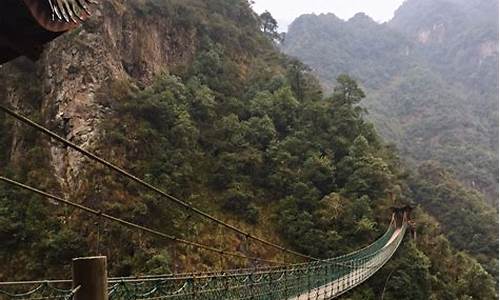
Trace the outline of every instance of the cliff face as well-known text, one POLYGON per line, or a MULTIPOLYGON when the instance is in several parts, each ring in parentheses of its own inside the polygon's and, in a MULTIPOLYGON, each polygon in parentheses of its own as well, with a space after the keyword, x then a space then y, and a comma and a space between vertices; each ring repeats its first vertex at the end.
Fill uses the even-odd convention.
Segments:
POLYGON ((443 0, 433 1, 422 0, 418 1, 407 1, 396 11, 394 19, 389 22, 388 26, 397 31, 401 32, 415 42, 424 56, 441 75, 451 81, 458 81, 467 87, 478 91, 491 97, 496 97, 498 93, 498 74, 497 70, 498 62, 498 1, 488 0, 477 1, 443 0))
MULTIPOLYGON (((246 231, 312 256, 333 257, 357 249, 376 239, 386 227, 388 207, 395 203, 387 197, 388 191, 403 201, 411 201, 415 193, 440 209, 454 186, 444 187, 429 174, 437 192, 429 188, 430 183, 408 179, 395 152, 387 147, 364 117, 359 103, 364 94, 353 80, 345 76, 338 81, 335 95, 324 98, 318 82, 301 63, 280 54, 271 40, 260 29, 260 21, 246 0, 105 0, 95 16, 80 29, 73 31, 50 44, 41 60, 35 63, 20 59, 0 67, 0 99, 38 122, 200 209, 246 231)), ((39 197, 0 183, 0 281, 48 278, 68 278, 72 272, 68 263, 74 257, 107 255, 109 274, 115 276, 176 273, 254 267, 254 262, 225 258, 191 247, 185 247, 103 221, 62 205, 48 205, 39 197)), ((294 262, 290 256, 227 231, 101 168, 0 113, 0 173, 114 216, 185 239, 257 257, 294 262)), ((458 254, 439 229, 439 224, 420 209, 417 222, 421 228, 418 248, 411 242, 379 277, 394 276, 387 288, 386 299, 436 299, 468 297, 472 299, 493 299, 495 292, 491 278, 469 254, 458 254), (456 284, 456 278, 465 278, 459 285, 467 287, 481 277, 481 294, 449 287, 456 284), (406 287, 390 284, 404 282, 406 287)), ((498 224, 471 206, 466 190, 448 198, 462 197, 465 204, 453 207, 453 214, 442 214, 459 221, 464 210, 475 211, 460 224, 451 223, 453 241, 462 243, 464 228, 476 228, 473 255, 481 254, 490 273, 495 275, 496 237, 486 225, 498 224)), ((388 42, 377 43, 376 34, 364 29, 374 26, 378 32, 387 30, 363 15, 356 15, 345 29, 360 29, 377 47, 377 59, 391 59, 391 69, 381 76, 387 76, 400 66, 384 49, 397 45, 398 53, 408 57, 412 49, 398 43, 400 34, 394 33, 388 42)), ((349 34, 339 33, 340 38, 369 57, 371 48, 357 43, 349 34)), ((375 282, 359 289, 359 295, 375 295, 381 285, 375 282)), ((330 20, 343 23, 332 15, 316 23, 318 27, 330 20)), ((374 77, 385 69, 367 73, 374 77)))
MULTIPOLYGON (((112 80, 124 81, 129 80, 146 85, 150 83, 155 75, 180 65, 188 63, 193 57, 196 45, 194 30, 173 26, 169 20, 154 14, 142 15, 140 1, 105 1, 98 7, 94 17, 81 27, 59 38, 48 45, 41 59, 34 64, 22 58, 1 68, 3 82, 0 83, 1 94, 6 94, 5 100, 10 106, 29 111, 38 111, 41 116, 40 121, 72 141, 86 148, 94 148, 99 139, 99 124, 109 111, 108 107, 96 101, 96 93, 112 80), (32 99, 33 105, 27 105, 26 98, 32 99)), ((64 191, 72 190, 77 185, 83 160, 81 156, 53 142, 50 146, 50 163, 64 191)), ((17 134, 14 126, 12 141, 11 160, 19 160, 25 150, 22 145, 22 137, 17 134)))
MULTIPOLYGON (((215 104, 215 94, 241 92, 237 82, 245 71, 243 64, 246 56, 265 54, 279 55, 259 30, 257 17, 246 1, 193 1, 188 3, 183 0, 158 1, 110 0, 101 2, 93 17, 81 27, 62 36, 48 45, 40 60, 36 62, 21 58, 0 66, 0 101, 77 144, 148 180, 142 165, 155 163, 163 181, 154 183, 172 194, 201 199, 191 187, 172 189, 192 180, 166 180, 171 176, 180 176, 191 172, 197 176, 200 170, 189 166, 193 158, 183 153, 191 149, 180 149, 179 142, 174 145, 168 143, 175 138, 194 133, 188 111, 177 117, 178 111, 192 101, 193 110, 201 109, 198 114, 212 115, 215 104), (154 133, 138 141, 138 131, 148 126, 150 120, 135 123, 135 112, 143 113, 151 103, 134 103, 128 116, 122 116, 116 107, 131 105, 137 95, 125 99, 112 94, 117 84, 146 94, 161 73, 172 73, 180 76, 190 68, 197 68, 200 76, 185 85, 181 78, 171 75, 162 76, 165 93, 176 90, 175 95, 168 95, 171 106, 167 108, 164 97, 158 102, 162 105, 151 108, 151 120, 160 115, 163 132, 149 128, 154 133), (122 134, 123 123, 128 131, 125 151, 108 133, 122 134), (207 80, 222 91, 216 93, 196 82, 207 80), (155 144, 155 156, 145 144, 155 144), (172 123, 165 122, 165 114, 173 118, 172 123), (177 156, 166 154, 166 150, 175 151, 177 156), (169 138, 165 137, 170 130, 175 131, 169 138), (163 144, 153 143, 161 139, 163 144)), ((240 243, 239 237, 216 236, 203 226, 173 227, 184 223, 182 212, 171 216, 169 202, 150 203, 145 192, 139 191, 129 182, 121 182, 118 176, 112 178, 78 154, 0 113, 0 173, 47 191, 95 208, 110 211, 126 219, 181 235, 200 234, 208 245, 216 238, 227 239, 219 244, 234 248, 240 243)), ((166 250, 161 241, 139 237, 135 246, 127 246, 134 237, 128 234, 122 238, 111 232, 95 234, 94 219, 71 212, 60 206, 44 206, 18 194, 23 192, 0 186, 0 240, 10 240, 11 244, 2 243, 1 256, 9 274, 0 272, 0 276, 23 278, 49 273, 53 277, 68 271, 49 267, 63 264, 75 257, 95 253, 96 244, 110 237, 106 252, 109 257, 125 255, 136 257, 138 252, 147 253, 147 259, 155 255, 176 256, 176 264, 184 268, 207 262, 206 256, 166 250), (43 253, 57 258, 52 261, 26 266, 31 257, 40 257, 43 253), (42 235, 26 237, 30 233, 28 227, 42 229, 42 235), (39 204, 43 212, 32 218, 29 211, 39 204), (23 223, 19 226, 3 226, 5 220, 23 223), (4 254, 15 253, 16 259, 4 254), (26 201, 10 201, 22 198, 26 201), (4 218, 3 211, 10 215, 4 218)), ((117 274, 131 273, 130 264, 139 269, 141 264, 119 259, 110 264, 110 272, 117 274)), ((196 139, 186 139, 186 148, 190 148, 196 139)), ((283 69, 278 63, 272 62, 273 71, 283 69)), ((210 202, 209 208, 215 210, 215 204, 210 202)), ((262 225, 269 232, 273 227, 262 225)))

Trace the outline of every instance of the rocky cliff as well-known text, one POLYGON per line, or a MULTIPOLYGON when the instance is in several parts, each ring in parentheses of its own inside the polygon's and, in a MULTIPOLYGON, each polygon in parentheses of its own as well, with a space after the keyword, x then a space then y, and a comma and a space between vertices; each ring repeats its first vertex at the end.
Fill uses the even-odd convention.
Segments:
MULTIPOLYGON (((116 1, 102 1, 94 16, 81 27, 55 40, 48 45, 41 59, 35 63, 22 58, 17 61, 3 66, 0 70, 2 74, 1 93, 7 96, 4 100, 13 107, 38 114, 40 121, 70 140, 86 148, 94 148, 100 139, 99 124, 109 111, 108 107, 96 99, 96 94, 113 81, 133 81, 138 84, 149 85, 156 75, 188 63, 192 60, 196 47, 195 29, 177 26, 163 14, 155 13, 145 14, 144 10, 153 9, 143 1, 116 1)), ((55 173, 63 190, 68 191, 76 188, 83 160, 81 156, 53 142, 50 146, 50 165, 55 173)), ((22 137, 14 130, 11 155, 12 160, 21 159, 23 151, 28 151, 22 145, 22 137)))
MULTIPOLYGON (((0 99, 38 122, 200 209, 249 232, 309 255, 327 258, 337 256, 365 246, 384 232, 390 217, 388 208, 397 202, 428 200, 429 205, 452 212, 443 215, 460 223, 449 222, 451 241, 444 237, 439 223, 419 208, 415 217, 419 225, 418 242, 406 241, 403 250, 375 279, 345 297, 351 299, 378 299, 382 293, 388 299, 494 299, 496 294, 492 275, 497 273, 498 236, 489 228, 499 224, 481 210, 476 210, 467 191, 448 181, 448 174, 438 167, 422 168, 422 176, 409 177, 395 151, 378 136, 359 105, 365 95, 356 82, 348 76, 339 77, 334 94, 325 97, 317 80, 302 63, 280 53, 246 0, 105 0, 89 23, 50 44, 41 60, 35 63, 20 59, 2 66, 0 72, 0 99), (460 232, 474 232, 475 248, 463 250, 452 245, 471 244, 460 232), (466 206, 475 211, 462 221, 460 216, 466 206), (449 197, 460 205, 445 207, 449 197), (478 279, 482 282, 481 290, 471 288, 478 279)), ((254 267, 255 261, 229 258, 134 231, 41 198, 8 185, 0 184, 0 281, 71 277, 70 260, 75 257, 107 255, 110 276, 146 275, 254 267)), ((86 160, 0 113, 0 174, 127 220, 174 236, 227 250, 278 261, 296 262, 300 260, 226 230, 86 160)), ((351 20, 352 27, 378 25, 363 14, 351 20)), ((386 58, 384 43, 379 43, 377 57, 386 58)), ((368 59, 370 48, 360 47, 368 59)), ((400 47, 403 56, 410 50, 400 47)), ((345 41, 356 42, 341 34, 345 41)))

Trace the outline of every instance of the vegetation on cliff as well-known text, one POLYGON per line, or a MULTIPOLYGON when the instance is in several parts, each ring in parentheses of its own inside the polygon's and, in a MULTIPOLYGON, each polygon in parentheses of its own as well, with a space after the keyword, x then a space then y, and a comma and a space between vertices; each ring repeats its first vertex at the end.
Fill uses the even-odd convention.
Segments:
POLYGON ((389 141, 396 144, 404 159, 417 164, 430 159, 437 161, 447 168, 467 187, 480 191, 494 208, 498 203, 498 1, 426 0, 408 0, 397 10, 393 19, 385 24, 377 23, 361 12, 346 22, 332 14, 320 15, 303 15, 292 23, 282 48, 288 54, 301 60, 312 68, 327 89, 331 88, 339 74, 346 73, 352 76, 367 90, 368 98, 364 105, 370 112, 368 118, 375 123, 378 131, 389 141))
MULTIPOLYGON (((388 224, 393 194, 398 203, 407 203, 431 193, 420 181, 412 181, 393 148, 385 144, 365 117, 361 104, 366 95, 355 81, 346 75, 338 76, 333 92, 324 95, 318 82, 301 63, 279 53, 268 32, 261 32, 260 20, 246 1, 193 0, 189 1, 169 1, 125 2, 136 18, 166 19, 196 36, 196 49, 192 61, 163 72, 150 84, 132 78, 110 78, 94 96, 106 114, 99 127, 99 140, 93 150, 135 174, 204 210, 305 253, 327 258, 364 246, 382 233, 388 224)), ((4 267, 0 272, 0 279, 30 279, 69 276, 67 264, 72 257, 100 253, 109 256, 111 276, 188 271, 246 266, 247 262, 220 259, 214 255, 174 245, 106 223, 6 186, 0 185, 0 262, 4 267)), ((43 189, 60 194, 108 213, 176 235, 232 250, 243 250, 243 237, 234 236, 219 229, 93 164, 86 163, 78 181, 70 190, 58 185, 50 152, 52 144, 31 130, 25 130, 4 115, 0 115, 2 173, 43 189), (12 160, 13 147, 24 159, 12 160)), ((495 297, 495 282, 479 263, 456 244, 452 234, 450 243, 439 227, 439 223, 426 213, 426 205, 417 209, 416 218, 419 225, 417 241, 406 240, 397 257, 372 280, 345 297, 352 299, 378 299, 385 289, 385 299, 459 299, 463 297, 486 299, 495 297), (482 289, 475 288, 476 280, 481 280, 482 289)), ((20 106, 26 113, 64 135, 64 129, 53 125, 40 110, 36 98, 43 92, 35 90, 32 97, 20 106)), ((29 62, 18 61, 2 69, 2 79, 12 75, 27 76, 23 66, 32 66, 29 62)), ((248 252, 274 259, 283 255, 251 243, 248 252)), ((21 88, 23 83, 15 80, 1 80, 0 94, 21 88)), ((489 253, 495 249, 474 249, 481 253, 489 253)))

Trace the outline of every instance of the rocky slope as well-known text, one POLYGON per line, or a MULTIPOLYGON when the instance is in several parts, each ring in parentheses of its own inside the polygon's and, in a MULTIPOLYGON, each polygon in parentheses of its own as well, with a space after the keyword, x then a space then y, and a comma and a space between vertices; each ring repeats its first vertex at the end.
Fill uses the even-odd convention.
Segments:
MULTIPOLYGON (((231 75, 231 83, 223 74, 211 76, 209 80, 219 80, 232 91, 243 92, 237 88, 237 81, 254 74, 248 71, 249 57, 275 50, 258 29, 258 17, 250 9, 247 1, 239 1, 230 6, 223 1, 197 1, 187 4, 182 1, 154 1, 116 0, 101 2, 92 18, 80 28, 60 37, 48 45, 40 60, 33 63, 24 57, 0 66, 0 101, 39 122, 71 141, 104 157, 142 177, 148 175, 129 165, 162 164, 155 161, 166 149, 149 156, 144 145, 154 143, 155 137, 142 144, 135 144, 140 127, 135 122, 120 118, 118 107, 132 98, 131 94, 150 86, 163 74, 174 73, 179 76, 193 66, 195 58, 207 52, 206 48, 213 47, 228 53, 220 59, 227 62, 222 71, 231 75), (110 143, 110 131, 121 129, 128 125, 128 147, 110 143), (110 127, 116 121, 118 126, 110 127)), ((119 206, 123 217, 144 223, 137 206, 145 195, 137 196, 137 188, 111 175, 75 153, 0 114, 0 167, 2 171, 27 183, 91 206, 112 210, 119 206)), ((55 257, 59 255, 62 261, 94 250, 98 238, 93 230, 95 221, 60 207, 53 209, 36 203, 29 195, 25 195, 27 201, 14 208, 8 199, 19 196, 16 191, 0 187, 1 215, 0 222, 10 220, 0 235, 2 240, 11 239, 13 248, 4 243, 5 251, 10 248, 14 258, 2 257, 11 264, 9 276, 35 276, 51 270, 50 265, 64 263, 55 257), (51 253, 43 265, 27 265, 30 260, 42 252, 51 253), (29 228, 40 228, 44 234, 31 237, 29 228), (29 214, 36 205, 41 211, 37 218, 29 214), (47 250, 58 242, 59 237, 63 245, 57 249, 47 250), (83 232, 78 234, 78 224, 84 227, 83 232), (58 228, 56 234, 47 228, 58 228), (17 270, 14 265, 25 265, 17 270)), ((169 216, 171 207, 166 204, 164 214, 148 220, 167 228, 177 234, 200 234, 209 244, 221 239, 233 247, 240 247, 241 237, 214 235, 206 223, 176 229, 172 223, 181 224, 182 212, 175 216, 169 216)), ((204 197, 184 185, 185 181, 170 185, 162 183, 171 193, 197 199, 199 206, 235 223, 240 222, 237 217, 221 213, 218 206, 200 198, 215 197, 204 190, 204 197), (173 185, 183 186, 174 191, 173 185)), ((123 246, 130 243, 130 235, 120 238, 115 235, 108 249, 109 253, 124 251, 133 257, 134 252, 143 251, 155 259, 165 253, 151 246, 140 237, 140 250, 123 246)), ((188 256, 178 252, 176 265, 185 268, 207 262, 207 258, 196 254, 188 256)), ((279 240, 275 228, 266 223, 256 227, 242 222, 241 227, 264 232, 279 240)), ((113 271, 123 273, 130 263, 126 259, 117 261, 113 271)), ((211 52, 209 60, 219 55, 211 52)), ((170 266, 163 264, 163 271, 170 266)), ((257 253, 269 251, 257 249, 257 253)), ((214 68, 209 71, 220 72, 214 68)), ((201 94, 205 88, 200 86, 201 94)))
MULTIPOLYGON (((454 185, 447 185, 447 173, 438 168, 429 177, 445 181, 433 186, 423 177, 410 178, 395 151, 378 136, 360 106, 365 96, 355 81, 347 76, 339 78, 334 94, 324 95, 318 82, 303 64, 280 53, 267 32, 261 32, 260 20, 245 0, 114 0, 103 1, 96 16, 81 28, 58 39, 48 47, 42 59, 35 63, 20 59, 2 66, 0 72, 0 100, 77 143, 201 209, 253 233, 310 255, 332 257, 366 245, 382 233, 389 221, 389 206, 422 197, 438 208, 454 185)), ((189 247, 183 247, 114 225, 2 184, 0 192, 0 281, 69 277, 71 258, 101 254, 108 256, 110 275, 117 276, 226 269, 253 266, 252 262, 225 258, 189 247)), ((88 161, 0 113, 0 173, 111 214, 182 238, 270 259, 283 260, 283 253, 245 241, 245 237, 227 232, 88 161)), ((378 276, 346 297, 350 299, 379 299, 387 277, 392 274, 385 293, 386 299, 454 299, 465 295, 471 299, 493 298, 496 294, 493 276, 496 271, 491 253, 498 249, 489 232, 479 232, 478 240, 490 240, 478 249, 462 249, 453 245, 443 234, 438 222, 420 207, 414 216, 419 224, 419 241, 407 240, 398 255, 378 276), (478 279, 482 282, 481 290, 471 288, 478 279), (474 255, 482 255, 484 259, 478 262, 474 255)), ((475 222, 482 229, 489 215, 474 213, 464 226, 475 222)), ((468 205, 468 193, 461 191, 454 196, 468 205)), ((363 24, 372 22, 361 15, 358 22, 363 24)), ((451 242, 461 238, 453 233, 451 242)), ((460 205, 452 213, 463 211, 460 205)))
MULTIPOLYGON (((22 109, 26 102, 26 97, 32 98, 40 112, 42 120, 46 120, 48 126, 79 145, 89 148, 95 146, 100 137, 99 124, 110 110, 96 101, 96 93, 114 80, 133 80, 145 85, 150 84, 155 76, 192 60, 196 46, 194 29, 177 27, 173 21, 158 15, 146 16, 143 10, 148 9, 144 1, 131 4, 126 1, 104 1, 96 10, 94 17, 78 29, 60 38, 49 44, 40 61, 35 64, 23 59, 3 67, 4 84, 0 87, 7 96, 5 101, 14 107, 22 109), (27 67, 32 74, 30 81, 7 75, 23 73, 27 67), (39 93, 27 96, 24 91, 29 90, 35 86, 39 93)), ((82 157, 53 143, 50 147, 50 161, 63 189, 69 191, 75 189, 78 183, 82 161, 82 157)), ((15 141, 12 152, 13 160, 20 156, 21 147, 15 141)))

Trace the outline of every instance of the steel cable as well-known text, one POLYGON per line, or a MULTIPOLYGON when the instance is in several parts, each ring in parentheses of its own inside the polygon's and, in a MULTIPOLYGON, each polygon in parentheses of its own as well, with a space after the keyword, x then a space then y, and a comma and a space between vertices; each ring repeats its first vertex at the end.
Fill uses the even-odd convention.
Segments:
POLYGON ((381 268, 393 255, 402 241, 406 231, 406 224, 399 230, 393 233, 392 238, 383 245, 376 252, 367 254, 363 257, 354 258, 349 263, 340 265, 332 260, 295 265, 288 265, 283 269, 271 269, 266 272, 227 275, 221 274, 215 274, 207 276, 196 276, 156 278, 131 280, 124 278, 114 281, 110 280, 109 293, 110 299, 132 299, 136 300, 145 299, 172 299, 187 300, 196 297, 200 299, 290 299, 327 299, 340 296, 365 281, 381 268), (244 276, 245 280, 241 280, 240 276, 244 276))
POLYGON ((282 265, 281 262, 243 255, 238 253, 227 251, 199 243, 183 239, 152 229, 127 221, 88 207, 62 198, 58 197, 37 189, 2 176, 0 176, 0 181, 2 181, 9 184, 51 199, 55 201, 78 209, 94 215, 100 217, 104 218, 127 227, 142 231, 174 242, 187 245, 217 253, 221 255, 231 256, 248 260, 255 260, 263 262, 282 265))
POLYGON ((201 216, 242 235, 246 237, 285 252, 310 260, 320 260, 320 259, 291 250, 253 235, 221 220, 173 196, 154 186, 107 161, 58 135, 52 131, 37 123, 2 105, 0 105, 0 109, 9 115, 45 134, 89 158, 111 169, 154 192, 181 206, 186 209, 190 210, 201 216))

